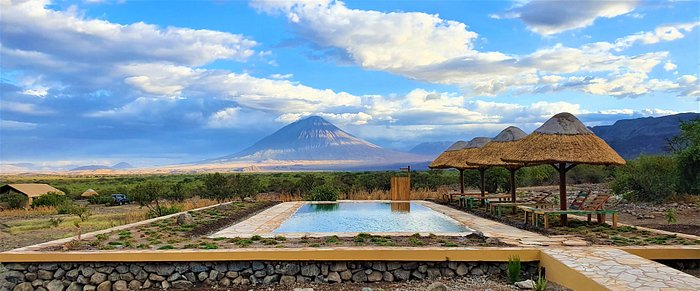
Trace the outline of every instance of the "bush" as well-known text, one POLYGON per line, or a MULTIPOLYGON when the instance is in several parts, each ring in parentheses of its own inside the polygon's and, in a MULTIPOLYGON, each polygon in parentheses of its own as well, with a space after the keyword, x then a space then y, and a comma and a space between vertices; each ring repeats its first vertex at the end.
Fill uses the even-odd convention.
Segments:
POLYGON ((113 198, 109 195, 105 195, 99 194, 101 195, 95 195, 88 198, 89 203, 92 204, 110 204, 113 202, 113 198))
POLYGON ((0 196, 0 203, 7 205, 8 208, 13 209, 18 209, 23 208, 27 205, 28 201, 28 197, 22 194, 12 192, 5 195, 0 196))
POLYGON ((507 271, 508 278, 510 283, 512 284, 519 281, 520 280, 521 266, 521 262, 519 256, 515 255, 517 256, 512 256, 508 258, 507 271))
POLYGON ((645 201, 656 202, 665 201, 676 193, 678 178, 678 173, 676 163, 672 157, 662 156, 641 156, 636 159, 628 162, 627 165, 618 168, 615 173, 615 177, 612 183, 611 187, 614 193, 624 195, 626 199, 633 201, 645 201))
POLYGON ((32 207, 45 206, 49 206, 58 207, 62 205, 70 202, 70 199, 64 195, 51 192, 33 199, 32 207))
POLYGON ((307 200, 314 201, 336 201, 339 195, 339 191, 336 187, 329 185, 320 185, 322 186, 317 186, 313 188, 307 198, 307 200))
POLYGON ((172 214, 178 213, 183 211, 182 207, 181 207, 177 205, 167 206, 158 205, 158 206, 152 209, 149 209, 147 216, 148 219, 172 214))

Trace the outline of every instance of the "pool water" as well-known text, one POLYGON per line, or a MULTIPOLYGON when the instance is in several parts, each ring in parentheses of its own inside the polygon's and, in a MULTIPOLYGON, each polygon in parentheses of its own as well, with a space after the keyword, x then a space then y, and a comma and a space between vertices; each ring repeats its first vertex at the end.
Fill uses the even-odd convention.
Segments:
POLYGON ((411 202, 396 203, 370 202, 340 202, 338 203, 316 204, 305 204, 300 207, 297 212, 284 222, 273 232, 278 233, 290 233, 307 232, 311 233, 332 232, 430 232, 436 233, 443 232, 467 232, 472 231, 450 217, 432 210, 420 204, 411 202))

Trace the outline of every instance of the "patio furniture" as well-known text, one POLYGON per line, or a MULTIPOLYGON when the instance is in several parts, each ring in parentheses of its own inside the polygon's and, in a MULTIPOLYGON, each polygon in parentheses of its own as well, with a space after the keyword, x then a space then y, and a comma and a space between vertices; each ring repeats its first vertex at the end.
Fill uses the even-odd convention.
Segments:
POLYGON ((515 213, 518 206, 528 206, 538 208, 545 208, 550 205, 550 204, 545 201, 553 193, 549 192, 538 192, 529 196, 526 200, 518 202, 511 202, 513 201, 505 202, 489 202, 489 209, 490 213, 500 216, 502 215, 501 208, 511 208, 513 213, 515 213))
MULTIPOLYGON (((533 207, 529 206, 519 206, 516 208, 523 210, 525 215, 524 219, 525 223, 529 223, 530 218, 532 218, 532 224, 537 226, 537 216, 542 215, 544 216, 545 228, 548 227, 548 217, 543 212, 542 208, 533 207)), ((571 203, 569 207, 572 211, 577 211, 581 208, 591 192, 589 190, 588 192, 580 191, 571 203)), ((559 212, 567 212, 566 208, 563 210, 555 210, 559 212)), ((575 214, 573 213, 568 213, 568 212, 564 214, 575 214)), ((552 213, 554 211, 549 211, 552 213)), ((563 213, 556 213, 561 214, 563 213)))
POLYGON ((481 204, 487 208, 488 208, 490 203, 498 201, 499 202, 511 201, 512 202, 510 194, 492 194, 494 195, 482 196, 477 196, 472 198, 476 200, 481 200, 482 202, 481 204), (492 201, 495 200, 497 201, 492 201))
POLYGON ((531 217, 532 225, 538 225, 539 219, 537 218, 541 215, 544 229, 549 227, 549 215, 556 215, 566 214, 579 215, 586 215, 590 222, 592 214, 596 214, 599 223, 604 223, 606 214, 611 214, 612 218, 612 226, 617 228, 618 218, 618 212, 615 210, 605 210, 601 208, 609 198, 609 195, 605 194, 599 194, 600 198, 597 197, 593 199, 592 203, 584 207, 584 203, 590 194, 590 192, 580 192, 572 203, 568 210, 556 210, 530 207, 528 206, 519 206, 518 208, 524 211, 525 215, 525 222, 529 223, 531 217))

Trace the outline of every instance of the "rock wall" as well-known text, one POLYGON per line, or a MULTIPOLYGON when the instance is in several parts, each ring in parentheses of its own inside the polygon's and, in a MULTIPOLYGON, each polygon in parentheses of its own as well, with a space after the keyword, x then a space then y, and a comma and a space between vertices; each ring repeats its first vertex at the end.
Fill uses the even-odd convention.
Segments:
MULTIPOLYGON (((142 288, 167 288, 188 289, 198 286, 217 286, 222 287, 242 285, 253 286, 263 284, 291 284, 297 282, 335 283, 346 282, 366 282, 420 280, 425 278, 463 276, 506 276, 507 263, 500 262, 315 262, 255 261, 235 261, 233 262, 185 262, 163 263, 12 263, 0 264, 0 291, 11 290, 17 291, 38 290, 60 291, 93 290, 103 291, 134 290, 142 288)), ((522 263, 523 278, 533 277, 537 271, 537 262, 522 263)))

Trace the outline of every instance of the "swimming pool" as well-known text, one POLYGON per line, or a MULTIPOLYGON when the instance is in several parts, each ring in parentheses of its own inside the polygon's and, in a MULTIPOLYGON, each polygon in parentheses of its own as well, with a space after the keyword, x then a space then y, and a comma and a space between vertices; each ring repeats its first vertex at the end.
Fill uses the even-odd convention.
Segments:
POLYGON ((336 203, 309 203, 301 205, 297 211, 277 228, 273 233, 307 233, 368 232, 449 233, 471 232, 472 230, 451 218, 417 203, 411 202, 392 203, 388 202, 340 202, 336 203))

